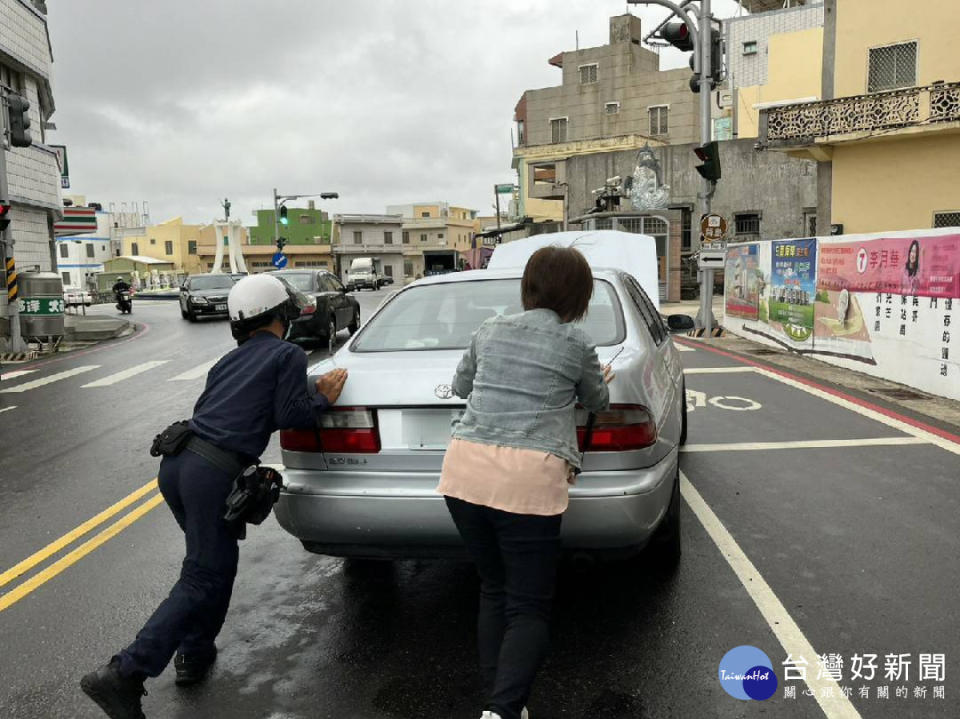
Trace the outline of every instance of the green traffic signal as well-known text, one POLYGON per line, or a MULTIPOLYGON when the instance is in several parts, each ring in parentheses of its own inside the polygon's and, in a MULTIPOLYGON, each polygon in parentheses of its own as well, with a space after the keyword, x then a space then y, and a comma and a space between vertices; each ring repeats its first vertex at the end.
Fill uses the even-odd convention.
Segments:
POLYGON ((283 204, 280 208, 280 223, 283 225, 288 225, 288 208, 283 204))

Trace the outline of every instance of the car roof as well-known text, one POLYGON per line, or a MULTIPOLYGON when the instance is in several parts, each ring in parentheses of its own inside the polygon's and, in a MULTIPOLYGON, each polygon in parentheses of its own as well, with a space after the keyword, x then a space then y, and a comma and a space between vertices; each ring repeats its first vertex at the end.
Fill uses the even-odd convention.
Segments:
MULTIPOLYGON (((522 279, 523 268, 511 268, 495 270, 484 269, 460 271, 428 276, 411 283, 408 287, 461 282, 506 279, 522 279)), ((597 267, 592 269, 594 276, 612 280, 620 271, 616 268, 607 268, 597 267)))
POLYGON ((530 257, 536 251, 546 246, 576 247, 584 256, 595 273, 603 268, 622 271, 633 276, 641 285, 655 306, 659 309, 659 288, 656 240, 653 236, 613 230, 593 230, 546 233, 497 245, 489 261, 487 271, 513 268, 522 271, 530 257))

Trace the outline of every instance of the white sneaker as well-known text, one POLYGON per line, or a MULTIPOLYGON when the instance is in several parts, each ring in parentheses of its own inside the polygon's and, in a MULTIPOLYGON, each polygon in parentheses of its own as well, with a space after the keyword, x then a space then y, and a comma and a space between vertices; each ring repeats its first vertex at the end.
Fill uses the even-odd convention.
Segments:
POLYGON ((529 719, 529 715, 528 711, 526 707, 525 706, 522 710, 521 715, 521 719, 529 719))

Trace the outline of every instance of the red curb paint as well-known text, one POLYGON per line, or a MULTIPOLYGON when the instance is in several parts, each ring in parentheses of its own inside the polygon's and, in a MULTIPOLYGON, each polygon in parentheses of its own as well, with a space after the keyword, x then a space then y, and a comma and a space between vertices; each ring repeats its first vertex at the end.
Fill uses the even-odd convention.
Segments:
POLYGON ((679 341, 680 344, 696 349, 702 349, 732 359, 749 366, 757 367, 827 393, 896 420, 903 422, 915 428, 928 432, 953 443, 960 444, 960 436, 934 426, 929 425, 867 401, 832 388, 756 361, 742 357, 736 354, 699 343, 679 341))

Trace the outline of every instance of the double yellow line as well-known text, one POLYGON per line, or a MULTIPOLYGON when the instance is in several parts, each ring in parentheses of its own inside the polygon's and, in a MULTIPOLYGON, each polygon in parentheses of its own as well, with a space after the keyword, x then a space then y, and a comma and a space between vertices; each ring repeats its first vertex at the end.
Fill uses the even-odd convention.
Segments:
MULTIPOLYGON (((162 496, 158 492, 122 517, 54 562, 50 564, 0 597, 0 613, 8 608, 89 554, 163 502, 162 496)), ((157 478, 149 482, 24 560, 0 574, 0 589, 28 572, 136 502, 157 489, 157 478)))

